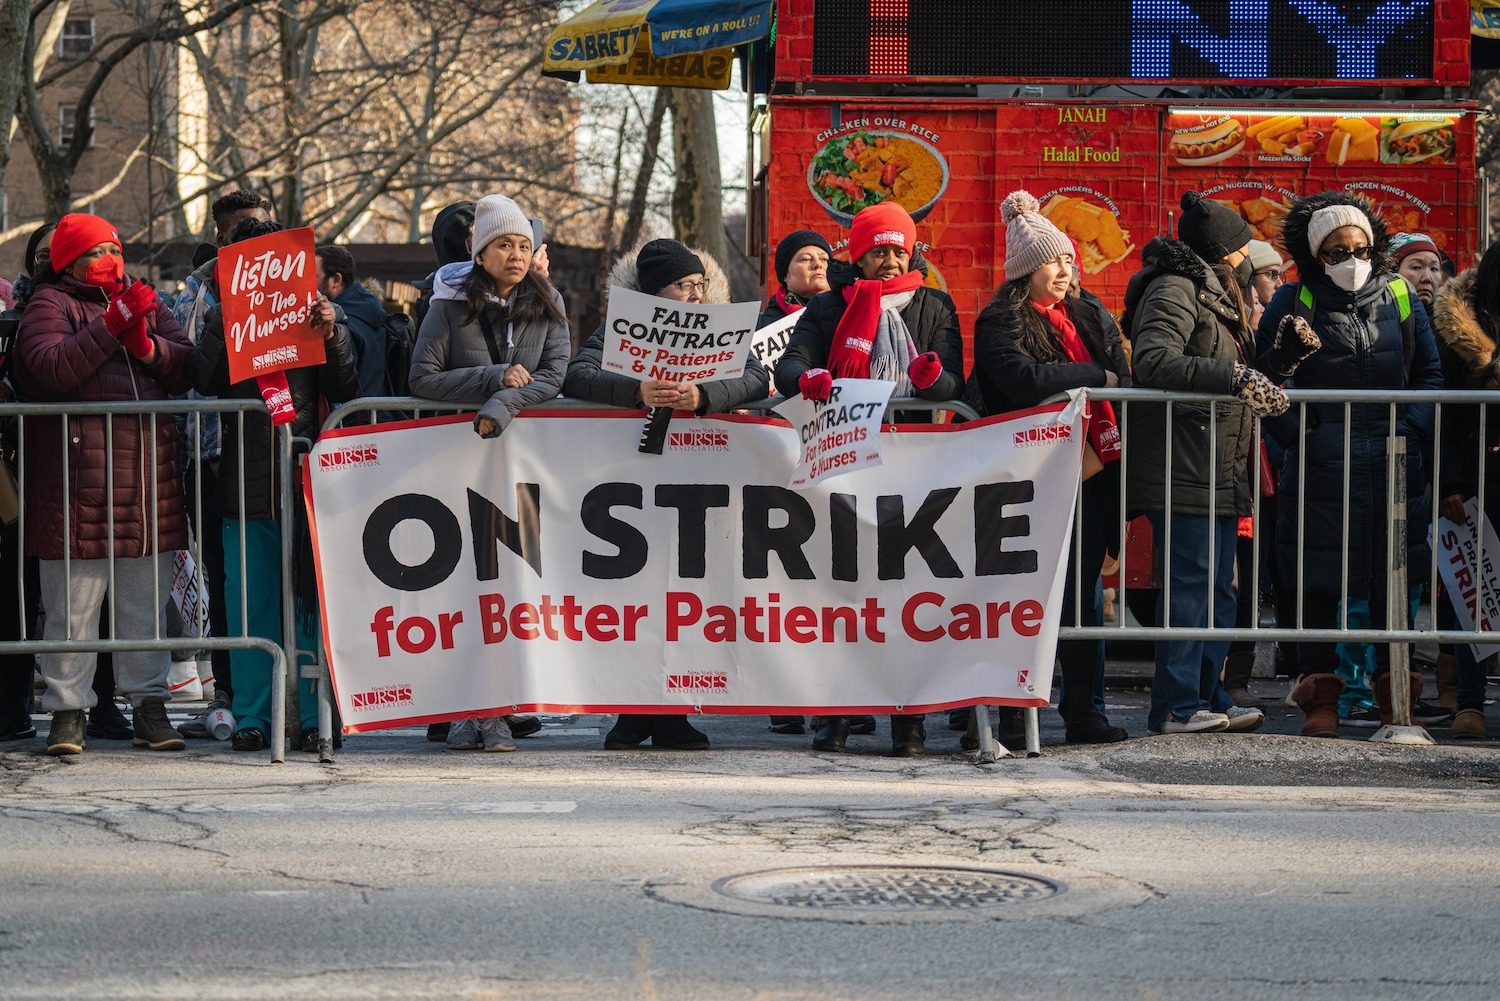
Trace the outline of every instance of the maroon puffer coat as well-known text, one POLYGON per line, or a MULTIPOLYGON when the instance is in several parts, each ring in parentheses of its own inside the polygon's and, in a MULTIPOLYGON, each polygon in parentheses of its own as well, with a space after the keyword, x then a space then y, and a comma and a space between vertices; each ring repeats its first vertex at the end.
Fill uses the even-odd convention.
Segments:
MULTIPOLYGON (((63 560, 65 538, 71 559, 104 559, 110 556, 106 466, 113 464, 114 556, 135 558, 188 547, 184 498, 177 466, 177 431, 170 413, 155 417, 155 506, 151 500, 152 454, 143 447, 152 432, 150 415, 113 416, 112 453, 107 447, 104 415, 67 417, 68 527, 64 530, 64 481, 62 417, 30 417, 24 421, 25 466, 26 554, 45 560, 63 560), (153 512, 157 537, 153 541, 153 512)), ((147 326, 157 345, 157 357, 149 366, 131 358, 104 324, 105 293, 68 275, 35 293, 21 317, 13 366, 21 396, 27 402, 165 400, 188 389, 191 342, 167 307, 161 304, 147 326)))

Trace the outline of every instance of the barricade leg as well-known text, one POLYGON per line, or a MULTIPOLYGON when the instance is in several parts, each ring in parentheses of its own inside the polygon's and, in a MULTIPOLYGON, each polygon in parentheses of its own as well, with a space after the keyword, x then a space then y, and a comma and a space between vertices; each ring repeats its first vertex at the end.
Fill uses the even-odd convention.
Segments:
POLYGON ((334 759, 333 709, 331 698, 331 682, 327 660, 320 648, 317 660, 318 738, 318 751, 320 763, 332 763, 334 759))
POLYGON ((978 703, 972 707, 978 739, 978 761, 982 763, 993 763, 1001 757, 1008 756, 1010 752, 995 739, 991 726, 989 706, 983 703, 978 703))
POLYGON ((1039 727, 1039 715, 1036 707, 1028 707, 1024 711, 1027 757, 1036 757, 1040 755, 1039 727))
MULTIPOLYGON (((1406 506, 1406 440, 1400 434, 1387 437, 1388 517, 1389 534, 1386 583, 1388 630, 1401 631, 1407 628, 1407 595, 1408 591, 1406 553, 1407 539, 1406 506)), ((1404 641, 1390 644, 1390 667, 1388 681, 1392 706, 1392 724, 1379 728, 1369 740, 1412 745, 1430 745, 1436 743, 1423 727, 1414 725, 1411 716, 1411 691, 1409 665, 1409 646, 1404 641)))

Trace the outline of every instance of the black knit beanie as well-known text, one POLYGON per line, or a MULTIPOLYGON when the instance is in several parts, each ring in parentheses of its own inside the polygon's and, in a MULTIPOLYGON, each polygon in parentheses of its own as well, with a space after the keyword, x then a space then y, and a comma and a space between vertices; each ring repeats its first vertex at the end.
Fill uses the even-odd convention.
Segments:
POLYGON ((801 249, 811 246, 820 248, 831 257, 833 251, 827 240, 817 232, 809 230, 800 230, 788 234, 779 241, 775 256, 775 273, 779 283, 785 285, 789 268, 793 258, 801 249))
POLYGON ((692 274, 705 273, 703 261, 685 245, 675 240, 667 239, 657 239, 649 242, 642 247, 636 258, 639 291, 656 296, 668 285, 692 274))
POLYGON ((1187 191, 1180 200, 1182 212, 1178 227, 1179 238, 1206 262, 1213 263, 1246 246, 1252 238, 1252 233, 1247 223, 1238 213, 1224 205, 1206 198, 1198 191, 1187 191))
POLYGON ((440 265, 471 260, 468 244, 475 213, 475 203, 471 201, 460 201, 447 206, 439 212, 434 221, 431 235, 433 247, 440 265))

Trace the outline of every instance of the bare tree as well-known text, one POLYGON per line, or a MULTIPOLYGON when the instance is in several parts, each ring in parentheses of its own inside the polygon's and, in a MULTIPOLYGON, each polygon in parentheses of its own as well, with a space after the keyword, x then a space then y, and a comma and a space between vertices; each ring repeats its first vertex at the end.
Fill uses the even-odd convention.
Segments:
POLYGON ((716 123, 712 97, 708 91, 677 88, 671 91, 673 118, 673 146, 676 165, 676 184, 672 206, 673 225, 678 239, 707 251, 720 263, 726 259, 722 207, 722 192, 716 123))
MULTIPOLYGON (((14 109, 29 66, 25 58, 27 32, 30 19, 30 6, 27 0, 0 0, 0 109, 14 109)), ((13 113, 8 110, 3 116, 4 129, 0 133, 0 191, 4 190, 7 170, 9 166, 13 113)))

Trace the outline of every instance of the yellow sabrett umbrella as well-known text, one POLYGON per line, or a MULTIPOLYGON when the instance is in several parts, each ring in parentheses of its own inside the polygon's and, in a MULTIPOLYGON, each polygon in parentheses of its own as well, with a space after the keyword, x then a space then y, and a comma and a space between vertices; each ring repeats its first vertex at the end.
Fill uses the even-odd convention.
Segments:
POLYGON ((590 82, 724 89, 729 86, 735 47, 767 36, 771 31, 772 0, 598 0, 557 27, 549 36, 544 57, 543 73, 576 79, 586 71, 590 82))

